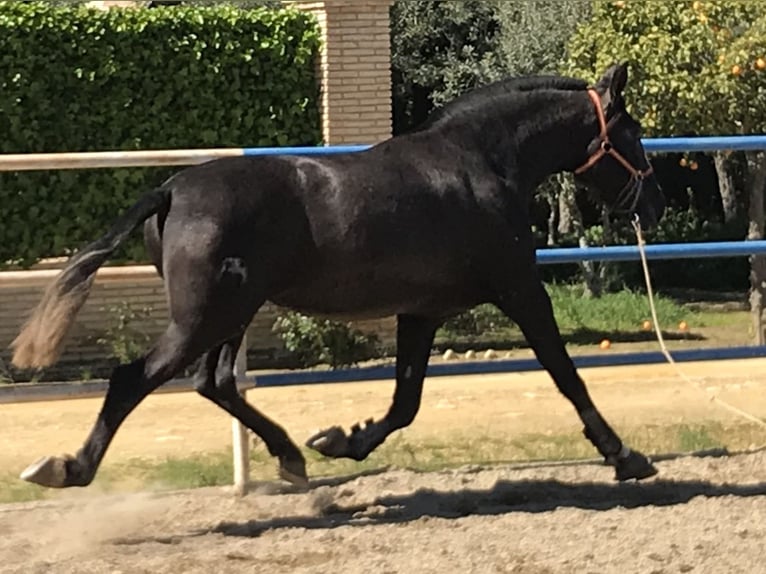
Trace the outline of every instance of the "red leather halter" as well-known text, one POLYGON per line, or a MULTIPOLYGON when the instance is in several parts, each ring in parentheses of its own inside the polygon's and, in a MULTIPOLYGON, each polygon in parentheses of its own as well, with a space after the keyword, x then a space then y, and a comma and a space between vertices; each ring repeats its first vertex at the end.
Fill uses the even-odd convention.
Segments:
POLYGON ((599 147, 589 158, 585 163, 574 171, 575 175, 583 173, 592 167, 606 155, 610 155, 618 161, 631 175, 631 182, 635 180, 641 180, 652 173, 653 169, 650 164, 644 171, 635 168, 627 159, 614 148, 609 139, 607 122, 601 104, 601 100, 595 89, 588 89, 587 92, 594 105, 599 123, 600 127, 600 132, 599 137, 600 143, 599 147))

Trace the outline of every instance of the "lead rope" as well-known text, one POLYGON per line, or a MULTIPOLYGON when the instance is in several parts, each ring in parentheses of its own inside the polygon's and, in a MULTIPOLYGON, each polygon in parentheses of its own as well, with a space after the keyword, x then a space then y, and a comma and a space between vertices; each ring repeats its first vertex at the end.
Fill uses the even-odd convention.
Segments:
POLYGON ((641 230, 640 221, 637 214, 632 222, 636 235, 649 300, 654 330, 656 334, 662 352, 667 361, 673 366, 678 376, 685 381, 703 393, 709 395, 710 401, 762 427, 766 428, 766 421, 763 420, 727 402, 705 388, 684 373, 673 359, 666 346, 660 329, 655 306, 652 286, 644 247, 645 245, 641 230))

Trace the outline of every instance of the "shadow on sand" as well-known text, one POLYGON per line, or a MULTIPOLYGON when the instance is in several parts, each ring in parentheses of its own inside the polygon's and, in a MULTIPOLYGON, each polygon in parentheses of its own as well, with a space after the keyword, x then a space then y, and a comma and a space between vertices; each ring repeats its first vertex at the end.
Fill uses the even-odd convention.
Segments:
MULTIPOLYGON (((719 484, 698 480, 664 480, 660 478, 648 482, 610 483, 566 483, 550 479, 537 480, 499 481, 490 489, 482 490, 469 489, 451 492, 420 489, 408 494, 378 497, 365 504, 345 506, 333 503, 323 508, 319 516, 294 516, 242 522, 222 522, 207 532, 239 537, 256 537, 268 530, 287 528, 328 529, 346 525, 371 525, 410 522, 427 516, 450 519, 471 515, 497 515, 514 512, 541 513, 565 507, 601 511, 617 508, 635 508, 649 506, 665 506, 685 504, 696 497, 719 497, 726 496, 749 497, 766 495, 766 482, 746 485, 719 484)), ((377 474, 386 470, 381 470, 340 478, 312 481, 312 489, 321 486, 339 486, 363 475, 377 474)), ((670 454, 655 456, 653 460, 669 460, 683 456, 712 457, 729 455, 724 449, 682 455, 670 454)), ((562 463, 558 466, 593 464, 593 461, 578 461, 571 463, 562 463)))

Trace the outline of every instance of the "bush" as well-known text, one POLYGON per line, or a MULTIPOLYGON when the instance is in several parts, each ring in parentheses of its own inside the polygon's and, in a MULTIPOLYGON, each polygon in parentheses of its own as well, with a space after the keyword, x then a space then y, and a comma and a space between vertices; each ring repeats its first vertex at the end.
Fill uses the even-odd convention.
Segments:
MULTIPOLYGON (((314 17, 295 10, 256 8, 245 11, 232 6, 100 10, 83 6, 0 1, 0 148, 0 152, 9 153, 292 145, 316 145, 321 140, 314 64, 320 41, 314 17)), ((0 265, 16 262, 26 266, 44 257, 64 255, 98 235, 114 217, 144 191, 164 181, 170 169, 117 169, 0 173, 0 265)), ((144 260, 137 240, 120 255, 131 259, 144 260)))
POLYGON ((150 316, 153 311, 152 307, 146 306, 138 308, 126 302, 121 302, 106 309, 110 315, 111 322, 103 336, 97 339, 97 343, 106 347, 110 353, 110 357, 115 359, 122 364, 128 363, 142 356, 148 349, 150 342, 149 335, 135 327, 135 323, 144 320, 150 316))
POLYGON ((490 304, 482 304, 459 314, 445 321, 440 330, 440 335, 444 336, 467 337, 475 337, 501 329, 512 327, 513 322, 494 305, 490 304))
POLYGON ((290 311, 279 316, 274 325, 274 330, 283 342, 287 350, 294 354, 301 367, 307 367, 320 363, 327 363, 334 369, 355 365, 361 361, 379 357, 381 353, 377 336, 364 334, 347 323, 309 317, 295 312, 290 311))

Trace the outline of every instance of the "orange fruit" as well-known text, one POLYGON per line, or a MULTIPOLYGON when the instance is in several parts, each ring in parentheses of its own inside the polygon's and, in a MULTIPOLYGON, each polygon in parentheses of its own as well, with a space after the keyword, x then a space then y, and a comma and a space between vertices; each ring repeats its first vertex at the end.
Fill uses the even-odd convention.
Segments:
POLYGON ((683 332, 688 331, 688 325, 686 321, 681 321, 678 326, 679 330, 683 332))
POLYGON ((642 328, 644 331, 648 331, 652 329, 652 325, 651 321, 647 320, 645 320, 642 324, 642 328))
POLYGON ((742 70, 740 66, 735 64, 736 65, 732 66, 731 73, 736 76, 742 75, 741 74, 742 70))
POLYGON ((610 348, 611 346, 611 342, 607 339, 603 339, 600 344, 600 348, 605 350, 610 348))
POLYGON ((756 65, 757 69, 761 70, 766 69, 766 61, 763 57, 759 57, 756 61, 756 65))

